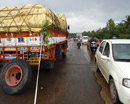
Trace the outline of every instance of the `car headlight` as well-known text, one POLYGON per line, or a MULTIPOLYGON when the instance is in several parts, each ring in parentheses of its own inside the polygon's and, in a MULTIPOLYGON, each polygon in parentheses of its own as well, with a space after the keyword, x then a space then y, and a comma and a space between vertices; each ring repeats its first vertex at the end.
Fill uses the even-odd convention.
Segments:
POLYGON ((123 78, 123 84, 122 82, 123 86, 130 88, 130 79, 126 78, 123 78))

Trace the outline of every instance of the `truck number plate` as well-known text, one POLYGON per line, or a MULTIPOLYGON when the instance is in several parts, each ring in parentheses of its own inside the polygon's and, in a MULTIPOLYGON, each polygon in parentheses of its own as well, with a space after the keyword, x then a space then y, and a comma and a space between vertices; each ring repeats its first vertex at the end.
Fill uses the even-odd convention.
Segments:
POLYGON ((12 59, 16 58, 16 56, 5 56, 5 59, 12 59))

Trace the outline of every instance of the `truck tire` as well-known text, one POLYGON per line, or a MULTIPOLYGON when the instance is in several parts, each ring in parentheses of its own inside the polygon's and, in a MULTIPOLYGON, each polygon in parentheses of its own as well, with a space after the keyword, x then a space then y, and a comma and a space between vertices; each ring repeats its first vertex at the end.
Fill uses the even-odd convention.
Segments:
POLYGON ((3 67, 0 74, 0 86, 5 93, 12 95, 19 94, 23 92, 24 92, 24 91, 28 86, 31 79, 32 73, 32 71, 30 65, 25 61, 21 59, 14 59, 12 60, 7 62, 3 67))

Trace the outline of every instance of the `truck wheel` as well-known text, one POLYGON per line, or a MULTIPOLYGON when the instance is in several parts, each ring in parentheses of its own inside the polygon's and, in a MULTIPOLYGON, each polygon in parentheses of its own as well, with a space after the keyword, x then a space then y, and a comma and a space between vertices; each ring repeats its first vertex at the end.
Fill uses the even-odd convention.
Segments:
POLYGON ((114 104, 121 104, 119 100, 118 94, 116 89, 115 84, 113 79, 111 79, 110 82, 110 87, 109 85, 110 89, 110 95, 112 100, 114 104))
POLYGON ((30 65, 25 61, 21 59, 14 59, 10 61, 5 64, 2 69, 0 75, 0 84, 2 85, 0 85, 4 92, 8 94, 14 95, 15 94, 19 94, 23 92, 28 86, 31 79, 32 73, 32 71, 30 65))

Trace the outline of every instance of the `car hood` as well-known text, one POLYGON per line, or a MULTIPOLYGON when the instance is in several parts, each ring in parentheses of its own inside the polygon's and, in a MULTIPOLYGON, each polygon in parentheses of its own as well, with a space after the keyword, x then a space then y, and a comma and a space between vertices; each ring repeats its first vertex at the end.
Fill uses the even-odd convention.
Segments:
POLYGON ((82 41, 88 42, 87 41, 89 40, 82 39, 82 41))
POLYGON ((130 62, 116 62, 116 64, 122 73, 128 78, 130 78, 130 62))

